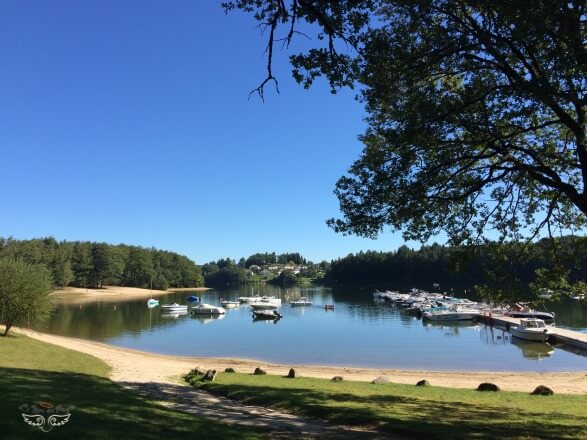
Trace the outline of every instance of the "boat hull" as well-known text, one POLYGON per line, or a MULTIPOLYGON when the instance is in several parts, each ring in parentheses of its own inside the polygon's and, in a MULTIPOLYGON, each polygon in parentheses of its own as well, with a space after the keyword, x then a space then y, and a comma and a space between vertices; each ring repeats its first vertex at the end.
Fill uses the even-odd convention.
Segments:
POLYGON ((510 332, 514 337, 530 341, 545 342, 547 341, 551 333, 547 330, 531 331, 527 329, 521 329, 515 326, 510 328, 510 332))

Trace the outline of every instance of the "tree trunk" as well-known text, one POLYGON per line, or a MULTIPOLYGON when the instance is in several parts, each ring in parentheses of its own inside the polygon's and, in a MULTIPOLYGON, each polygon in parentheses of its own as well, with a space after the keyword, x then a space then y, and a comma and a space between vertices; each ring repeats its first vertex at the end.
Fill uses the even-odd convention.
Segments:
POLYGON ((8 333, 8 332, 12 326, 12 324, 11 323, 7 323, 5 326, 5 330, 3 334, 2 335, 4 338, 8 333))

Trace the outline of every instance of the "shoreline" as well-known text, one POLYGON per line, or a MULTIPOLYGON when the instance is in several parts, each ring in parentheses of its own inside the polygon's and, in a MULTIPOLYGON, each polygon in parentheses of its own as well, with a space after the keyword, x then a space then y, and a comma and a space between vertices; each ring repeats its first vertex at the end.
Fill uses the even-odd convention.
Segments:
POLYGON ((53 291, 51 295, 56 298, 59 303, 72 304, 80 304, 90 302, 112 302, 125 301, 131 299, 145 299, 157 296, 178 292, 184 292, 188 291, 197 292, 211 290, 207 287, 189 288, 181 288, 164 290, 154 290, 130 287, 112 286, 105 286, 101 289, 67 287, 60 290, 53 291))
POLYGON ((358 381, 369 382, 379 376, 388 376, 391 383, 408 384, 414 385, 418 380, 427 379, 433 386, 474 389, 482 382, 496 383, 503 391, 530 392, 539 385, 545 385, 551 388, 558 394, 587 394, 587 371, 577 372, 550 372, 546 373, 528 372, 433 371, 427 370, 400 370, 372 368, 301 365, 285 365, 248 359, 178 356, 157 354, 119 347, 99 342, 49 334, 26 329, 16 329, 20 333, 38 340, 92 355, 106 362, 112 369, 110 377, 115 382, 155 382, 175 384, 181 383, 181 376, 196 367, 221 371, 230 367, 241 373, 252 372, 257 366, 266 370, 268 374, 286 375, 290 368, 295 368, 297 376, 330 379, 335 376, 343 376, 345 381, 358 381))

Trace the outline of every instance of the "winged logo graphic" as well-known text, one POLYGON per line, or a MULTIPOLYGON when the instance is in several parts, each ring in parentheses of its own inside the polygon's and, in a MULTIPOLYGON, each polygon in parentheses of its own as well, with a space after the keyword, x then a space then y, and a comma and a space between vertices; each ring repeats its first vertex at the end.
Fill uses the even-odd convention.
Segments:
POLYGON ((66 407, 60 406, 54 409, 53 407, 49 408, 43 406, 41 407, 34 405, 25 405, 20 408, 24 410, 33 410, 39 413, 33 414, 28 414, 24 412, 22 414, 24 420, 28 425, 39 428, 44 432, 49 432, 55 427, 62 426, 69 421, 71 415, 66 407))

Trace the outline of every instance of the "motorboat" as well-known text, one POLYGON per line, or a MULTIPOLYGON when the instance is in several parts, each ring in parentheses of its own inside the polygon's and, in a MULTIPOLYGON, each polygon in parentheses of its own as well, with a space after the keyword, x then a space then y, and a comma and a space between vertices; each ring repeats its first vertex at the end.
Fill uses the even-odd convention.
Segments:
POLYGON ((480 311, 476 309, 463 308, 459 307, 451 307, 449 308, 442 308, 437 310, 431 309, 427 310, 422 313, 422 318, 433 321, 468 321, 476 319, 480 315, 480 311))
POLYGON ((335 305, 333 304, 325 304, 324 307, 325 310, 333 310, 335 309, 335 305))
POLYGON ((238 300, 241 303, 254 303, 260 301, 262 297, 260 296, 250 296, 246 297, 239 297, 238 300))
POLYGON ((161 310, 165 312, 179 312, 186 311, 187 313, 188 306, 186 305, 182 305, 175 303, 171 303, 173 304, 169 304, 163 305, 161 306, 161 310))
POLYGON ((200 300, 200 298, 194 295, 190 295, 192 296, 189 296, 185 299, 189 302, 199 302, 200 300))
POLYGON ((533 341, 545 342, 553 332, 545 324, 544 320, 536 318, 526 318, 521 320, 519 325, 510 326, 509 330, 512 335, 518 338, 533 341))
POLYGON ((258 310, 253 310, 253 318, 256 319, 270 319, 274 320, 279 319, 283 317, 278 311, 274 309, 272 310, 267 310, 262 309, 258 310))
POLYGON ((226 313, 225 308, 212 305, 202 303, 192 307, 191 309, 191 313, 194 314, 211 315, 224 314, 226 313))
POLYGON ((147 306, 150 307, 155 307, 159 305, 159 300, 151 298, 147 302, 147 306))
POLYGON ((312 305, 312 302, 306 297, 302 297, 297 300, 289 302, 291 306, 305 306, 312 305))
POLYGON ((279 308, 281 305, 281 299, 271 296, 272 297, 263 296, 256 302, 248 304, 255 310, 260 310, 265 309, 269 310, 279 308))
POLYGON ((241 303, 240 301, 221 300, 221 306, 225 308, 232 308, 239 307, 241 303))
POLYGON ((545 321, 554 321, 555 317, 555 314, 550 312, 543 312, 534 310, 521 303, 517 303, 515 307, 511 310, 505 312, 504 315, 506 316, 518 318, 534 318, 541 319, 545 321))

